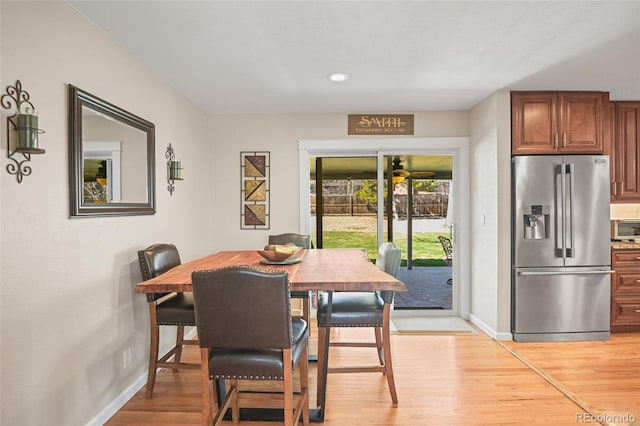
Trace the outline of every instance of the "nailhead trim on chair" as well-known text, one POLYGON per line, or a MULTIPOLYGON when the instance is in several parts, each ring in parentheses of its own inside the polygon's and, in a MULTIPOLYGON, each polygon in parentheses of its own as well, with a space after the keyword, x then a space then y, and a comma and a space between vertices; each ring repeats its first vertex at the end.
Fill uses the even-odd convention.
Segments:
MULTIPOLYGON (((285 380, 283 376, 274 377, 261 375, 262 376, 250 376, 246 375, 242 376, 232 375, 221 375, 210 375, 210 379, 239 379, 260 380, 275 380, 280 381, 285 380)), ((293 365, 293 372, 297 369, 300 362, 299 358, 293 365)))
POLYGON ((240 375, 242 376, 234 375, 210 375, 210 379, 233 379, 244 380, 242 379, 249 380, 275 380, 280 381, 285 380, 283 376, 274 377, 272 376, 264 376, 240 375))
MULTIPOLYGON (((384 323, 375 323, 367 324, 361 323, 357 324, 345 323, 337 323, 332 321, 331 326, 332 327, 356 327, 354 328, 361 327, 382 327, 384 323)), ((318 324, 318 327, 326 327, 326 324, 318 324)))
POLYGON ((194 323, 189 322, 185 323, 181 322, 158 322, 158 325, 164 325, 189 326, 194 326, 194 323))

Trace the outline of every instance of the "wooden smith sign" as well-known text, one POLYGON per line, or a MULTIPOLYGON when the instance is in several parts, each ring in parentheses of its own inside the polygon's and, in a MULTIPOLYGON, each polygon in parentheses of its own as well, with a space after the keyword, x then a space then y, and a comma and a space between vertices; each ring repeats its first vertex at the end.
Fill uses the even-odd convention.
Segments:
POLYGON ((348 135, 414 135, 414 114, 403 114, 399 115, 389 114, 348 114, 348 135))

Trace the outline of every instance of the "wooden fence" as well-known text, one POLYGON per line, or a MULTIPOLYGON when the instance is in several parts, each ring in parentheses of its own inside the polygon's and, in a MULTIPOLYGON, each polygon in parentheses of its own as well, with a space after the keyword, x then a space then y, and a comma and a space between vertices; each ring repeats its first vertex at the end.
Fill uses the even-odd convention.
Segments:
MULTIPOLYGON (((377 205, 361 200, 354 196, 342 195, 323 195, 324 205, 324 215, 343 216, 376 215, 377 211, 377 205)), ((429 193, 427 194, 419 194, 413 196, 413 217, 420 218, 442 218, 446 217, 448 205, 448 193, 429 193)), ((395 194, 394 197, 394 204, 395 212, 399 218, 403 219, 407 217, 408 195, 395 194)), ((311 214, 316 215, 316 199, 315 195, 311 195, 311 214)))

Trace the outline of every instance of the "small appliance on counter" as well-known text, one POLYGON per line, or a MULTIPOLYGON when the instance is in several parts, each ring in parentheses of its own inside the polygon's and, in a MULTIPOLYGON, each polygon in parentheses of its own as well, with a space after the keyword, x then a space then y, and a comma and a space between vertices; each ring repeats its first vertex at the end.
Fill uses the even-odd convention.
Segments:
POLYGON ((640 219, 612 219, 611 222, 611 239, 615 241, 637 242, 640 241, 640 219))
POLYGON ((604 340, 610 339, 610 288, 611 284, 609 162, 608 156, 594 155, 555 155, 551 156, 515 156, 512 160, 512 296, 511 329, 514 340, 519 342, 552 341, 604 340))

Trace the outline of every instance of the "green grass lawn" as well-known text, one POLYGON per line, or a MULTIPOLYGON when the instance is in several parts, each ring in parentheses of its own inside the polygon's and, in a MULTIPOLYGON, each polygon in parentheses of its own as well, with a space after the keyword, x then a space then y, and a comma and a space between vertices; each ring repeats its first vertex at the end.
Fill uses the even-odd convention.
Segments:
MULTIPOLYGON (((413 234, 413 264, 416 266, 447 266, 444 260, 445 254, 440 243, 436 237, 441 235, 449 238, 449 232, 421 232, 413 234)), ((365 248, 370 259, 375 260, 377 253, 376 233, 372 232, 336 231, 324 231, 323 248, 365 248)), ((394 234, 394 241, 402 251, 402 265, 406 265, 407 253, 407 239, 406 234, 394 234)))

